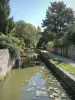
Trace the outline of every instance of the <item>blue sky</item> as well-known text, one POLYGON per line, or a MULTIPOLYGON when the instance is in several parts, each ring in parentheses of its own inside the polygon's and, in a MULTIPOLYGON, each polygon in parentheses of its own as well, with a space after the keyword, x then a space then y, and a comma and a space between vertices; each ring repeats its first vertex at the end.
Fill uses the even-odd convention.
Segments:
MULTIPOLYGON (((23 20, 28 23, 30 23, 37 27, 38 25, 41 26, 42 21, 45 17, 46 15, 46 11, 48 7, 50 4, 50 2, 56 1, 60 1, 58 0, 10 0, 11 15, 12 16, 13 16, 15 21, 22 20, 23 20)), ((73 8, 75 11, 75 0, 61 0, 64 1, 65 4, 67 4, 67 6, 73 8)))

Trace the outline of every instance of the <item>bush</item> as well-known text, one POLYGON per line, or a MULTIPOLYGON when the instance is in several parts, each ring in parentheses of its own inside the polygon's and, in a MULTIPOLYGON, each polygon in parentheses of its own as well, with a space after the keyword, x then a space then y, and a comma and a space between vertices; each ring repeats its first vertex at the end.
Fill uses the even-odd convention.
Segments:
POLYGON ((23 50, 25 46, 25 44, 23 40, 15 37, 11 35, 6 35, 2 34, 1 36, 0 34, 0 49, 9 49, 10 53, 13 54, 13 53, 16 54, 22 52, 23 52, 23 50))
POLYGON ((22 65, 22 68, 25 68, 30 67, 34 65, 34 59, 31 57, 26 57, 22 65))
POLYGON ((51 42, 48 42, 46 46, 52 48, 54 47, 54 41, 49 41, 51 42))

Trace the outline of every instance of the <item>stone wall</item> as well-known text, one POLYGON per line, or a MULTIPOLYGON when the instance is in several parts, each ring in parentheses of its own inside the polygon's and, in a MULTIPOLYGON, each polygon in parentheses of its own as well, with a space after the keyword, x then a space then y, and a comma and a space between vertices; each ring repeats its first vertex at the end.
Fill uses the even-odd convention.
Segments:
POLYGON ((72 45, 68 47, 68 56, 71 58, 75 60, 75 45, 72 45))
POLYGON ((11 57, 8 49, 3 49, 1 50, 0 51, 0 75, 5 76, 8 71, 11 70, 14 63, 14 59, 11 59, 11 57))
POLYGON ((43 60, 47 67, 55 73, 55 75, 56 75, 62 80, 66 83, 64 84, 67 84, 68 87, 71 87, 75 92, 75 76, 74 76, 68 72, 54 64, 45 56, 45 53, 41 52, 39 52, 40 55, 38 56, 42 59, 40 60, 43 60))
POLYGON ((74 60, 75 60, 75 45, 71 45, 67 47, 57 48, 55 48, 54 51, 55 52, 62 56, 68 57, 74 60))

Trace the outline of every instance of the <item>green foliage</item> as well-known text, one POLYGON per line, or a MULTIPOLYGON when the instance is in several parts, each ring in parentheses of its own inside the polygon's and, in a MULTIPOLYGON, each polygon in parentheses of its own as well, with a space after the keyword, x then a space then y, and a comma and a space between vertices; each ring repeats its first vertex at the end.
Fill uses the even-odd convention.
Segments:
POLYGON ((50 6, 49 5, 48 9, 46 13, 46 17, 44 21, 43 19, 43 27, 45 27, 44 33, 45 33, 43 37, 42 37, 45 43, 44 42, 44 46, 48 41, 53 41, 54 39, 54 47, 60 47, 67 46, 73 44, 75 44, 75 17, 74 12, 71 8, 65 7, 67 6, 63 3, 65 2, 59 1, 57 2, 52 2, 50 6), (57 36, 53 36, 53 31, 56 35, 57 36), (51 34, 52 31, 52 36, 51 34))
POLYGON ((51 41, 55 39, 56 35, 56 34, 52 32, 48 32, 47 37, 49 42, 50 41, 51 41))
POLYGON ((16 37, 20 37, 20 38, 24 39, 24 41, 27 47, 30 47, 34 45, 35 41, 34 37, 35 39, 35 34, 38 38, 38 35, 37 35, 39 32, 39 30, 35 28, 32 24, 28 24, 21 20, 22 21, 19 21, 16 23, 15 34, 16 37))
POLYGON ((65 33, 64 36, 63 36, 59 39, 58 39, 60 47, 61 46, 66 45, 70 45, 71 43, 70 39, 69 41, 68 33, 65 33))
POLYGON ((40 38, 37 44, 37 48, 43 47, 44 43, 44 37, 40 37, 40 38))
POLYGON ((11 33, 14 29, 16 24, 15 23, 13 19, 13 17, 9 18, 9 19, 8 23, 9 21, 8 26, 8 33, 11 33))
POLYGON ((24 38, 25 31, 25 27, 26 23, 23 21, 20 21, 16 22, 15 32, 15 36, 22 38, 24 38))
POLYGON ((38 43, 37 46, 38 47, 46 46, 46 45, 49 41, 53 41, 56 36, 56 34, 52 32, 42 32, 42 37, 40 38, 38 43))
POLYGON ((8 33, 12 30, 14 25, 13 24, 13 17, 10 18, 9 15, 10 17, 10 9, 9 4, 9 0, 0 0, 0 32, 4 33, 4 34, 8 33))
POLYGON ((0 34, 0 49, 5 49, 6 48, 7 50, 7 47, 12 54, 13 54, 22 52, 25 46, 24 41, 12 36, 13 35, 6 35, 2 34, 1 36, 0 34))
POLYGON ((8 24, 8 17, 10 13, 9 2, 9 0, 0 0, 0 32, 6 33, 8 24))
POLYGON ((73 24, 75 20, 74 12, 71 8, 67 8, 65 4, 63 3, 65 2, 59 1, 57 2, 55 2, 51 3, 51 4, 48 8, 47 12, 46 13, 46 18, 47 19, 43 20, 43 26, 47 27, 47 30, 50 31, 55 32, 57 35, 58 33, 61 34, 62 32, 63 31, 69 26, 73 24))
POLYGON ((52 47, 50 48, 54 47, 54 41, 51 41, 47 43, 47 47, 52 47))
POLYGON ((60 67, 61 67, 67 71, 73 74, 75 74, 75 67, 74 67, 70 64, 63 62, 55 58, 53 58, 49 60, 53 61, 52 62, 60 67))
POLYGON ((25 68, 30 66, 30 67, 34 65, 34 59, 31 57, 26 57, 26 58, 22 65, 22 68, 25 68))
POLYGON ((59 40, 55 40, 55 46, 59 47, 60 46, 67 46, 73 44, 75 44, 75 24, 74 24, 72 25, 71 25, 69 29, 65 32, 64 31, 64 35, 60 38, 57 39, 59 40))
POLYGON ((71 43, 71 44, 75 44, 75 24, 72 24, 67 32, 67 36, 68 38, 71 43))
POLYGON ((14 36, 9 36, 9 39, 8 36, 0 36, 2 41, 1 42, 1 48, 5 48, 3 47, 8 48, 12 47, 11 48, 10 52, 11 50, 15 51, 15 50, 19 51, 17 50, 22 51, 18 49, 22 48, 23 49, 25 43, 27 47, 31 47, 36 46, 36 44, 38 40, 40 35, 38 34, 41 30, 39 26, 37 30, 32 24, 25 23, 25 22, 21 20, 17 22, 14 22, 13 17, 10 17, 10 10, 9 1, 11 0, 0 0, 0 30, 1 34, 8 34, 6 35, 11 34, 14 36))

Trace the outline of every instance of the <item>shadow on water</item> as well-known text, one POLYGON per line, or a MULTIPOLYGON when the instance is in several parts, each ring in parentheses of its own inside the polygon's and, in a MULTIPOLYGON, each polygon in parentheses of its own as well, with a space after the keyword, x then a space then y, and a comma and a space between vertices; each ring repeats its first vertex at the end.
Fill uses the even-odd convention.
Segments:
MULTIPOLYGON (((55 78, 57 79, 61 86, 62 86, 63 89, 66 91, 67 94, 71 100, 75 100, 75 91, 62 80, 60 79, 60 77, 57 75, 57 73, 54 72, 50 68, 49 64, 45 64, 47 67, 52 73, 53 76, 55 76, 55 78)), ((47 59, 50 60, 50 56, 47 55, 46 53, 45 56, 47 59)), ((61 61, 59 60, 59 63, 61 63, 61 61)), ((53 59, 56 60, 56 59, 53 59)), ((40 58, 40 57, 39 57, 40 58)), ((41 59, 40 59, 41 60, 41 59)), ((43 60, 42 60, 43 61, 43 60)))
POLYGON ((40 62, 38 58, 32 57, 26 57, 24 61, 21 66, 21 68, 34 67, 32 66, 40 65, 41 62, 40 62))
MULTIPOLYGON (((75 100, 75 91, 70 87, 62 80, 60 78, 56 73, 51 70, 49 65, 47 64, 46 63, 47 68, 52 72, 53 76, 55 76, 58 81, 63 88, 66 92, 68 96, 69 96, 71 100, 75 100)), ((50 57, 50 56, 46 55, 46 56, 49 61, 50 57)), ((58 62, 61 63, 61 62, 62 61, 58 62)), ((55 59, 54 58, 54 60, 55 60, 55 59)))
POLYGON ((34 54, 29 56, 21 57, 21 59, 20 60, 16 59, 16 61, 15 61, 15 66, 13 67, 13 69, 19 69, 19 64, 20 64, 20 68, 23 69, 28 67, 33 67, 34 66, 40 65, 41 63, 38 57, 35 56, 34 54), (21 63, 21 64, 20 63, 21 63))
POLYGON ((58 77, 56 73, 52 72, 52 75, 55 76, 58 81, 62 87, 64 89, 71 100, 75 100, 75 91, 70 87, 62 80, 58 77))

